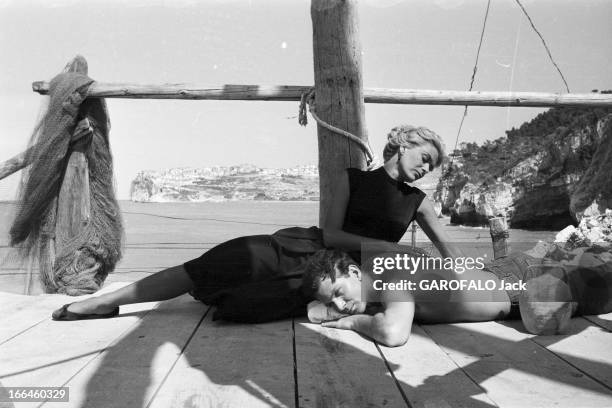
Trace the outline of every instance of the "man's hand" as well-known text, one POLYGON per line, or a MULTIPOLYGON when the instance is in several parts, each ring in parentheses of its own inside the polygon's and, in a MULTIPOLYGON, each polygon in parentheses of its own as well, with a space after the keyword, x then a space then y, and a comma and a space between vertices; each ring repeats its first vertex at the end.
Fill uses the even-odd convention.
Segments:
POLYGON ((337 320, 349 315, 341 313, 332 307, 327 306, 321 302, 315 300, 309 303, 307 307, 307 315, 310 322, 314 323, 318 323, 337 320))
POLYGON ((321 326, 330 328, 334 328, 348 330, 353 330, 355 322, 358 317, 356 316, 348 316, 338 319, 340 320, 321 322, 321 326))

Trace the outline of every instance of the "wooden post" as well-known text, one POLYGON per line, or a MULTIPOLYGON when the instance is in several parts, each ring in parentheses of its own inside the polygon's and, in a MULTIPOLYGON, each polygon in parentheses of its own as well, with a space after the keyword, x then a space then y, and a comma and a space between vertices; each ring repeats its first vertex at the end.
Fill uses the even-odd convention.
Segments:
MULTIPOLYGON (((313 27, 313 43, 316 113, 323 121, 353 134, 367 142, 361 69, 361 48, 359 36, 356 0, 311 0, 311 15, 313 27)), ((334 198, 334 187, 339 175, 348 167, 366 168, 365 156, 362 150, 346 137, 334 133, 318 125, 319 172, 320 182, 320 201, 319 222, 321 226, 325 225, 325 218, 334 198)))
POLYGON ((412 248, 416 248, 416 242, 417 226, 415 222, 412 223, 411 234, 411 242, 412 248))
POLYGON ((509 236, 507 224, 505 217, 495 217, 489 219, 490 232, 492 240, 493 246, 494 255, 494 259, 505 256, 509 252, 509 248, 506 240, 509 236))

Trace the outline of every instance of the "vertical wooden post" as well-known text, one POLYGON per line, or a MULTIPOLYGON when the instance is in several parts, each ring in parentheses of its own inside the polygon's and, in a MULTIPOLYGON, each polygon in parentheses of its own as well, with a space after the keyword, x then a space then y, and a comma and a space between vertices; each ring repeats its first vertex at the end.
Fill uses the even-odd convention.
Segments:
POLYGON ((494 259, 505 256, 509 251, 508 245, 506 240, 509 236, 507 224, 505 217, 496 217, 489 219, 490 232, 492 240, 493 246, 494 255, 494 259))
POLYGON ((411 242, 412 248, 416 248, 416 242, 417 226, 415 222, 412 222, 411 235, 411 242))
MULTIPOLYGON (((361 46, 359 37, 357 5, 357 0, 311 0, 311 14, 313 29, 313 46, 316 113, 324 121, 334 126, 349 132, 367 141, 367 135, 365 129, 365 114, 361 68, 361 46)), ((319 225, 325 225, 325 219, 334 197, 334 187, 337 179, 347 167, 365 168, 365 155, 358 146, 345 137, 318 126, 319 171, 320 181, 320 200, 319 225)))

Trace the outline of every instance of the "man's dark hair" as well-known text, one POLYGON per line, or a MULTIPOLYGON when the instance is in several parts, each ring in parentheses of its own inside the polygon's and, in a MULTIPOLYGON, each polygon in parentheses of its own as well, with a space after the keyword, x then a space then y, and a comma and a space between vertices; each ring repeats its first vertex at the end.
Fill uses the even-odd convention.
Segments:
POLYGON ((302 285, 302 293, 308 297, 313 297, 319 288, 321 282, 329 277, 334 283, 338 272, 343 275, 349 274, 349 265, 357 265, 355 261, 345 252, 333 249, 322 249, 310 256, 302 266, 304 270, 302 285))

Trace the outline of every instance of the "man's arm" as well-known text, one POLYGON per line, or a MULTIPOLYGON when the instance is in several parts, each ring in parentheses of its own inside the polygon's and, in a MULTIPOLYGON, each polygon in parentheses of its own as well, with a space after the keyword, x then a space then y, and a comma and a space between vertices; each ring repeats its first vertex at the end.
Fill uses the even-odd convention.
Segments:
POLYGON ((353 330, 365 335, 386 346, 393 347, 404 345, 407 341, 409 337, 414 316, 414 302, 391 302, 385 305, 385 311, 376 313, 372 316, 360 314, 344 317, 338 320, 323 322, 322 326, 327 327, 353 330))

